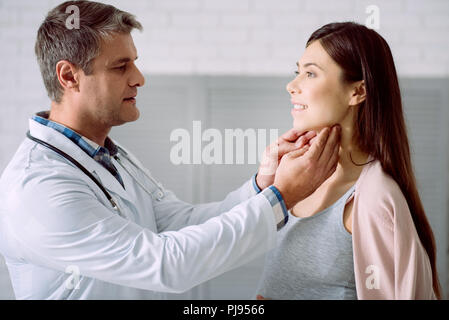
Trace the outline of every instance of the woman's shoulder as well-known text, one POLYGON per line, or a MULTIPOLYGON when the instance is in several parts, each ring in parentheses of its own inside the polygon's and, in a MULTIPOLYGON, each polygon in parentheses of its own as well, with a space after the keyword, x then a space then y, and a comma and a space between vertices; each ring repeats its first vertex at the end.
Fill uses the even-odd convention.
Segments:
POLYGON ((379 160, 376 160, 365 166, 356 184, 356 188, 361 194, 366 195, 370 193, 374 193, 380 195, 397 194, 398 192, 402 195, 400 188, 396 181, 387 173, 383 169, 381 164, 379 160))
POLYGON ((375 160, 364 168, 356 184, 355 196, 357 200, 356 210, 363 211, 365 215, 370 215, 374 218, 382 218, 392 226, 394 215, 405 211, 401 209, 409 209, 405 197, 396 181, 387 173, 383 169, 380 161, 375 160))

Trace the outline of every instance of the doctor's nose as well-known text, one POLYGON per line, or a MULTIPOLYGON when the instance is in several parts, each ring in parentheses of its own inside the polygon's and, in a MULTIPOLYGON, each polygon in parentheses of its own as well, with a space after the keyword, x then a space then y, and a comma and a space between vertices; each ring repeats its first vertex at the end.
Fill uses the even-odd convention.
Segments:
POLYGON ((134 67, 133 74, 129 80, 129 85, 133 87, 134 86, 140 87, 144 85, 145 81, 145 79, 143 75, 139 69, 134 64, 134 67))

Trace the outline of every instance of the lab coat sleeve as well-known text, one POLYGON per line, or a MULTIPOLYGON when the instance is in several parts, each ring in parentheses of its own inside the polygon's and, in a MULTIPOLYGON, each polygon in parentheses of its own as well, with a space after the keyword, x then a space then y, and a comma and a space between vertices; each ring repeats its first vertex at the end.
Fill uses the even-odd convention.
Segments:
POLYGON ((153 201, 153 206, 155 214, 158 231, 178 230, 181 228, 189 225, 200 224, 211 218, 230 210, 235 206, 247 200, 257 194, 257 193, 252 184, 252 180, 248 180, 239 188, 228 194, 223 201, 195 205, 179 200, 173 192, 169 190, 165 190, 165 197, 159 201, 157 200, 153 201))
MULTIPOLYGON (((233 207, 257 194, 261 191, 256 184, 254 175, 251 179, 247 181, 239 188, 228 194, 223 201, 194 205, 180 200, 171 190, 164 189, 165 196, 161 200, 153 199, 153 207, 156 219, 157 228, 158 232, 178 230, 186 226, 200 224, 231 209, 233 207)), ((114 143, 126 152, 127 156, 141 168, 146 171, 148 175, 151 175, 150 171, 128 150, 114 139, 114 143)), ((153 184, 149 180, 148 184, 153 184)), ((144 178, 143 174, 141 177, 144 178)))
POLYGON ((276 240, 276 227, 272 206, 264 195, 260 194, 240 203, 218 217, 213 217, 202 224, 189 226, 176 231, 168 231, 157 234, 117 215, 97 199, 94 193, 82 179, 76 179, 76 173, 66 169, 49 171, 46 175, 41 172, 29 172, 20 185, 12 188, 8 191, 6 209, 2 214, 2 223, 6 223, 16 244, 18 255, 25 261, 64 272, 69 265, 77 267, 81 275, 120 285, 156 291, 177 293, 185 291, 224 272, 248 262, 274 247, 276 240))

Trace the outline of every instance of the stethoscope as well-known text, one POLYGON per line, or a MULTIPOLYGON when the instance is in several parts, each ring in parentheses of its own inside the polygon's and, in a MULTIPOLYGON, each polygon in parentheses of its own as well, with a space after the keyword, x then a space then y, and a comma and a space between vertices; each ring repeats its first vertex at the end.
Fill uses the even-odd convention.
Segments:
MULTIPOLYGON (((122 167, 139 185, 145 192, 153 198, 157 198, 155 199, 160 202, 165 195, 162 185, 153 178, 147 173, 145 169, 139 167, 128 155, 128 153, 119 146, 116 145, 118 151, 114 158, 122 167), (130 171, 127 167, 117 155, 120 154, 137 169, 144 173, 146 177, 152 181, 157 188, 156 190, 152 192, 147 189, 130 171)), ((117 203, 110 194, 103 186, 94 175, 90 172, 82 165, 79 162, 63 151, 46 142, 35 137, 30 134, 30 131, 27 131, 26 136, 33 141, 46 147, 52 150, 60 155, 72 163, 77 167, 85 174, 99 187, 106 197, 111 204, 114 210, 116 210, 120 215, 121 211, 117 203)))

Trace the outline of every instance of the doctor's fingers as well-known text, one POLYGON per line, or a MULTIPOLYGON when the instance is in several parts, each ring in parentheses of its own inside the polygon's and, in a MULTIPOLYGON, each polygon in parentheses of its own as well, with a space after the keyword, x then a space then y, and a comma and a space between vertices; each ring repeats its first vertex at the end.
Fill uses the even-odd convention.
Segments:
MULTIPOLYGON (((282 158, 285 155, 289 153, 299 149, 294 143, 283 142, 278 145, 277 155, 278 159, 282 158)), ((304 144, 302 144, 300 148, 304 146, 304 144)))
POLYGON ((340 145, 338 144, 336 144, 334 148, 333 153, 330 160, 329 159, 327 172, 324 179, 324 180, 328 179, 335 171, 337 167, 339 158, 339 153, 340 145))
POLYGON ((302 132, 296 129, 292 128, 280 136, 277 140, 278 143, 283 140, 293 142, 297 140, 298 138, 298 137, 302 136, 304 132, 302 132))
POLYGON ((316 136, 316 132, 312 131, 306 131, 301 133, 301 132, 294 129, 292 129, 287 132, 277 139, 277 143, 280 144, 284 142, 291 143, 295 144, 299 148, 306 144, 313 138, 316 136))
POLYGON ((335 148, 339 148, 340 142, 340 129, 338 126, 334 126, 331 130, 329 137, 327 140, 323 150, 320 156, 318 161, 318 165, 323 167, 328 167, 335 150, 335 148))
POLYGON ((316 164, 318 164, 318 162, 323 151, 326 146, 326 144, 330 134, 330 130, 327 126, 325 128, 321 130, 311 146, 307 155, 311 163, 316 164))
POLYGON ((298 150, 307 145, 311 142, 310 141, 316 137, 316 133, 313 131, 307 131, 307 132, 303 134, 296 140, 292 142, 282 141, 279 142, 278 147, 278 157, 280 158, 287 153, 291 152, 295 150, 298 150))
POLYGON ((302 148, 293 150, 286 154, 289 158, 296 158, 300 157, 306 153, 309 150, 310 146, 308 145, 304 145, 302 148))

